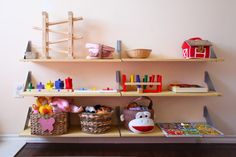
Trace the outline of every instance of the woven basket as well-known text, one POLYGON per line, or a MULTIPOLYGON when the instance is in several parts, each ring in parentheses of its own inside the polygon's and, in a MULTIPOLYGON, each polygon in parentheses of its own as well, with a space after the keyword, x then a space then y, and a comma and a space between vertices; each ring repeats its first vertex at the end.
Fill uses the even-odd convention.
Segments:
POLYGON ((61 135, 67 133, 68 125, 68 113, 56 113, 52 115, 46 117, 46 116, 44 117, 45 119, 49 118, 53 118, 55 119, 55 123, 53 125, 53 131, 50 133, 48 130, 44 131, 43 131, 40 122, 39 124, 39 119, 42 118, 43 116, 38 113, 36 114, 31 113, 30 115, 31 129, 31 134, 34 135, 61 135))
POLYGON ((87 133, 96 134, 101 134, 106 132, 111 129, 112 121, 112 116, 113 112, 103 114, 89 113, 84 112, 80 114, 79 114, 81 126, 82 131, 87 133))
MULTIPOLYGON (((124 118, 124 122, 125 126, 128 130, 130 130, 128 125, 131 120, 135 119, 135 117, 136 113, 140 112, 140 110, 136 111, 138 110, 130 110, 126 108, 123 111, 124 118)), ((133 103, 137 103, 142 100, 149 100, 148 109, 148 110, 151 114, 151 119, 154 119, 154 112, 153 107, 152 109, 153 104, 152 100, 148 97, 144 96, 137 98, 130 102, 130 104, 133 103)))
POLYGON ((148 49, 135 49, 127 51, 127 55, 131 58, 145 58, 149 57, 150 54, 152 50, 148 49))

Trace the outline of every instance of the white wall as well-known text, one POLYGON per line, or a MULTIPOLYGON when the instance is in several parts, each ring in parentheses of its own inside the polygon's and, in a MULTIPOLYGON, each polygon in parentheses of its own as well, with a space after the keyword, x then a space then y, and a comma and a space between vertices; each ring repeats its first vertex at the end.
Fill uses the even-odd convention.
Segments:
MULTIPOLYGON (((128 73, 159 73, 163 75, 165 84, 175 81, 192 82, 201 82, 203 78, 203 74, 205 70, 209 71, 217 90, 223 93, 223 97, 216 97, 210 98, 206 97, 158 98, 154 98, 156 113, 156 121, 168 122, 171 121, 202 121, 202 109, 203 105, 207 105, 215 123, 218 128, 227 134, 236 134, 235 115, 235 92, 236 94, 235 83, 236 73, 234 72, 236 45, 235 32, 236 24, 234 15, 236 14, 236 1, 232 0, 177 0, 98 0, 33 0, 23 0, 19 1, 15 0, 9 0, 7 1, 1 1, 0 12, 0 31, 1 39, 0 46, 1 64, 0 68, 1 74, 0 92, 1 96, 0 125, 0 134, 13 134, 18 133, 22 130, 28 106, 34 102, 34 98, 14 99, 14 86, 19 82, 23 82, 26 76, 27 71, 31 69, 37 81, 46 81, 50 79, 54 80, 59 77, 63 78, 69 76, 76 78, 74 82, 87 86, 95 86, 100 87, 115 86, 115 71, 119 69, 123 72, 128 73), (18 62, 24 53, 27 41, 32 40, 36 43, 40 43, 41 36, 39 32, 32 30, 31 27, 35 25, 40 25, 41 21, 41 12, 44 10, 48 11, 51 19, 54 20, 66 18, 68 11, 73 11, 75 15, 84 17, 84 21, 77 25, 77 31, 84 36, 83 40, 79 42, 75 49, 81 57, 86 55, 83 44, 88 41, 93 42, 101 42, 110 45, 114 45, 117 39, 121 39, 127 49, 140 47, 151 48, 153 51, 153 57, 181 57, 181 45, 184 40, 192 37, 199 36, 213 42, 218 56, 224 58, 226 62, 220 63, 123 63, 110 64, 106 63, 91 63, 44 64, 24 63, 18 62)), ((100 103, 124 106, 131 98, 95 98, 91 99, 83 98, 79 100, 81 104, 100 103)), ((54 36, 51 38, 59 38, 54 36)), ((57 27, 54 29, 61 29, 57 27)))

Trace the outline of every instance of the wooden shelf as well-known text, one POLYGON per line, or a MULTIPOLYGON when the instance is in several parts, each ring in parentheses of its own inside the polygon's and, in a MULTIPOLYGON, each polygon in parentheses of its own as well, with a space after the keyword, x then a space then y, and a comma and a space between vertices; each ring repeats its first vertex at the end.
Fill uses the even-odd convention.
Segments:
POLYGON ((28 128, 22 132, 21 132, 19 136, 26 137, 92 137, 90 138, 97 137, 120 137, 120 133, 118 128, 115 126, 113 126, 111 130, 109 132, 102 134, 90 134, 82 132, 79 126, 75 126, 71 127, 68 131, 68 133, 61 135, 55 135, 49 136, 51 135, 45 136, 35 135, 31 135, 30 128, 28 128))
POLYGON ((110 62, 114 63, 115 62, 121 62, 121 59, 90 59, 92 60, 86 59, 22 59, 19 61, 24 62, 31 62, 42 63, 46 62, 47 63, 65 62, 65 63, 74 62, 72 63, 77 62, 110 62))
POLYGON ((32 92, 26 91, 20 94, 23 96, 42 96, 65 97, 110 97, 129 96, 156 96, 169 97, 173 97, 178 96, 176 97, 182 96, 180 97, 197 96, 221 96, 221 93, 210 91, 212 92, 202 93, 177 93, 170 91, 166 91, 159 93, 138 93, 135 91, 129 92, 105 93, 88 93, 82 92, 84 93, 72 92, 36 92, 30 91, 32 92))
POLYGON ((163 137, 165 136, 159 128, 159 127, 156 126, 154 131, 150 133, 142 134, 137 134, 133 133, 130 131, 124 128, 120 128, 120 131, 121 137, 163 137))
POLYGON ((138 93, 135 91, 131 91, 133 92, 121 92, 121 95, 124 96, 164 96, 162 97, 166 96, 166 97, 170 96, 174 97, 175 96, 179 97, 180 96, 186 97, 191 96, 221 96, 221 94, 220 93, 211 91, 206 93, 177 93, 170 91, 164 91, 160 93, 138 93))
POLYGON ((123 58, 121 59, 90 59, 92 60, 86 59, 20 59, 21 62, 35 62, 42 63, 46 62, 50 63, 63 62, 67 63, 71 62, 75 63, 73 62, 112 62, 110 63, 119 62, 221 62, 225 60, 221 58, 199 59, 193 59, 175 58, 156 58, 138 59, 127 58, 123 58))
POLYGON ((217 58, 203 59, 192 59, 176 58, 152 58, 138 59, 126 58, 122 58, 122 62, 221 62, 225 60, 221 58, 217 58))
POLYGON ((67 97, 112 97, 121 96, 121 93, 119 92, 114 93, 109 92, 105 93, 106 92, 102 93, 93 92, 95 93, 93 93, 89 92, 91 93, 81 92, 82 93, 76 92, 44 92, 30 91, 26 91, 20 94, 23 96, 56 96, 60 97, 58 96, 67 97))

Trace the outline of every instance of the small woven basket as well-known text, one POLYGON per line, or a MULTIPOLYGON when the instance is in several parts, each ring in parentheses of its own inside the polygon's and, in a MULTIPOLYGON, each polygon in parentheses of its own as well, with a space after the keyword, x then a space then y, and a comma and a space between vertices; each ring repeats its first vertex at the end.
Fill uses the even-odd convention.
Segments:
POLYGON ((149 57, 150 54, 152 50, 150 49, 135 49, 127 51, 127 55, 131 58, 145 58, 149 57))
POLYGON ((55 119, 55 123, 53 125, 53 131, 51 132, 47 131, 49 130, 44 131, 43 132, 42 127, 40 123, 39 124, 39 119, 43 117, 43 116, 38 113, 37 114, 33 113, 30 114, 31 130, 31 134, 34 135, 61 135, 67 133, 68 125, 68 113, 56 113, 52 115, 43 118, 53 118, 55 119))
MULTIPOLYGON (((128 130, 130 130, 128 125, 131 120, 135 119, 136 112, 137 113, 141 111, 139 110, 130 110, 126 108, 123 111, 124 118, 124 122, 125 126, 128 130)), ((132 103, 136 103, 142 100, 149 100, 148 108, 148 112, 149 111, 151 115, 151 119, 154 119, 154 112, 153 107, 152 109, 153 104, 152 100, 148 97, 144 96, 137 98, 130 102, 130 104, 132 103)))
POLYGON ((89 113, 84 112, 80 114, 79 114, 81 126, 82 131, 87 133, 96 134, 101 134, 106 132, 111 129, 112 121, 112 116, 113 112, 103 114, 89 113))

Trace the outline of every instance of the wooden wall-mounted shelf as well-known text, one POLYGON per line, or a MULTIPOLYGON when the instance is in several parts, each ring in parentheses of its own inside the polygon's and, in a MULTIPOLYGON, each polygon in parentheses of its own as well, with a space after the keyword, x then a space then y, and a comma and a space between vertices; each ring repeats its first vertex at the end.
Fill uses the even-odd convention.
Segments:
POLYGON ((108 93, 110 92, 104 93, 96 93, 98 92, 92 93, 88 93, 82 92, 84 93, 72 92, 40 92, 26 91, 20 94, 23 96, 39 96, 58 97, 118 97, 125 96, 123 97, 132 96, 145 96, 164 97, 182 97, 203 96, 221 96, 221 93, 216 92, 212 91, 204 93, 177 93, 170 91, 165 91, 158 93, 139 93, 135 91, 130 92, 126 92, 108 93))
POLYGON ((112 127, 111 131, 108 132, 103 134, 91 134, 85 133, 80 130, 82 129, 77 126, 74 126, 69 128, 68 133, 61 135, 44 136, 36 135, 31 135, 31 131, 30 128, 25 129, 25 130, 20 133, 20 136, 25 137, 120 137, 120 133, 119 129, 115 126, 112 127))
POLYGON ((94 62, 106 62, 104 63, 109 62, 107 63, 121 62, 121 59, 90 59, 92 60, 86 59, 22 59, 19 61, 24 62, 28 62, 43 63, 57 63, 57 62, 74 63, 79 62, 77 63, 84 62, 89 62, 87 63, 94 62))
POLYGON ((204 93, 177 93, 170 91, 165 91, 158 93, 141 93, 135 92, 131 91, 133 92, 121 92, 121 95, 124 96, 153 96, 160 97, 158 96, 163 97, 185 97, 200 96, 221 96, 221 93, 216 92, 212 91, 204 93))
POLYGON ((91 60, 87 59, 20 59, 21 62, 27 62, 44 63, 55 63, 59 62, 72 63, 79 62, 77 63, 84 62, 89 62, 87 63, 94 62, 103 62, 107 63, 124 62, 194 62, 222 62, 225 60, 221 58, 199 59, 193 59, 175 58, 164 58, 166 59, 160 58, 155 58, 139 59, 123 58, 121 59, 95 59, 91 60))
POLYGON ((87 93, 83 92, 79 93, 80 92, 40 92, 26 91, 21 94, 23 96, 40 96, 57 97, 116 97, 121 96, 120 92, 112 93, 114 92, 100 93, 96 92, 92 93, 91 92, 87 93))
POLYGON ((154 58, 138 59, 126 58, 122 58, 122 62, 221 62, 225 60, 221 58, 217 58, 203 59, 192 59, 176 58, 154 58))

